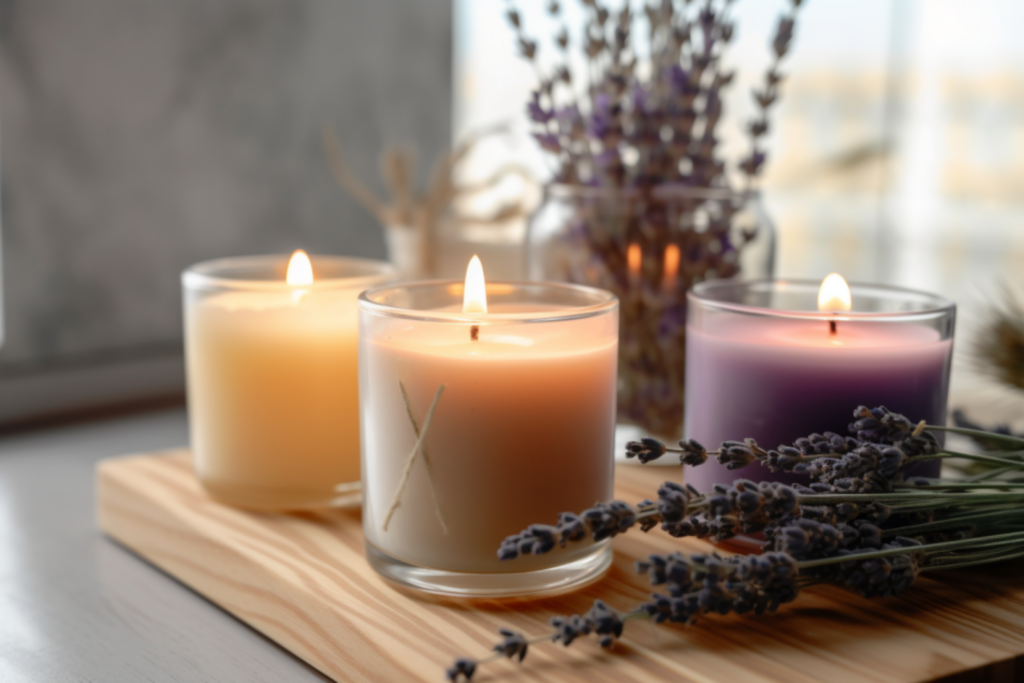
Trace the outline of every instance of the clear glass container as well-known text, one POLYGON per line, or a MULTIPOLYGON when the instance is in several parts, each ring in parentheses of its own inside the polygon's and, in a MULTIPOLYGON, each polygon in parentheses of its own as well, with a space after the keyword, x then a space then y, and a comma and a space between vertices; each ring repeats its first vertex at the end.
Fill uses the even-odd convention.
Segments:
POLYGON ((487 282, 487 313, 463 313, 463 282, 430 281, 375 288, 360 296, 360 369, 364 529, 369 562, 385 577, 404 586, 439 594, 482 597, 523 596, 567 590, 597 578, 608 568, 611 556, 607 543, 574 545, 542 555, 500 562, 497 553, 502 541, 535 523, 556 524, 560 512, 577 512, 612 498, 618 302, 609 292, 574 285, 504 282, 487 282))
POLYGON ((697 283, 718 278, 764 278, 772 276, 775 244, 774 229, 765 212, 758 193, 664 185, 644 191, 636 188, 603 188, 556 185, 547 187, 544 201, 530 223, 527 250, 528 275, 531 279, 565 281, 603 288, 613 292, 621 301, 618 413, 621 442, 646 434, 673 441, 681 436, 684 406, 687 291, 697 283))
POLYGON ((387 282, 393 275, 390 263, 355 258, 312 256, 313 284, 293 287, 285 282, 288 255, 231 258, 201 263, 188 268, 182 275, 190 426, 196 474, 207 491, 221 502, 258 510, 291 510, 349 503, 360 489, 357 342, 358 328, 357 297, 365 288, 387 282))
MULTIPOLYGON (((766 449, 792 443, 796 438, 826 431, 846 435, 857 406, 884 406, 917 421, 945 425, 956 304, 939 296, 895 287, 851 284, 852 311, 837 314, 817 311, 818 281, 765 280, 752 282, 708 282, 699 284, 689 293, 685 436, 714 449, 723 441, 753 438, 766 449)), ((800 481, 795 475, 774 475, 759 465, 730 471, 712 459, 700 467, 686 468, 685 480, 702 490, 738 479, 800 481)), ((918 464, 913 472, 922 476, 938 476, 939 461, 918 464)))

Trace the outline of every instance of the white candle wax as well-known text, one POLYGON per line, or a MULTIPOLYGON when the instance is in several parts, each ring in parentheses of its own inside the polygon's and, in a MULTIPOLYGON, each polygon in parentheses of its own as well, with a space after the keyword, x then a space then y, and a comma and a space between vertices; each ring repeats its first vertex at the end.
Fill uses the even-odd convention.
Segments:
POLYGON ((617 336, 617 316, 609 315, 551 322, 485 322, 517 312, 539 312, 538 305, 490 304, 474 342, 469 322, 374 318, 364 310, 360 354, 363 407, 364 527, 368 541, 388 555, 410 564, 457 572, 520 572, 563 564, 592 549, 587 547, 500 563, 496 553, 502 540, 534 523, 554 524, 560 512, 582 510, 612 496, 617 336), (413 467, 397 508, 383 529, 416 438, 401 392, 404 385, 413 415, 421 426, 440 385, 445 386, 436 406, 425 442, 433 471, 433 487, 423 462, 413 467))

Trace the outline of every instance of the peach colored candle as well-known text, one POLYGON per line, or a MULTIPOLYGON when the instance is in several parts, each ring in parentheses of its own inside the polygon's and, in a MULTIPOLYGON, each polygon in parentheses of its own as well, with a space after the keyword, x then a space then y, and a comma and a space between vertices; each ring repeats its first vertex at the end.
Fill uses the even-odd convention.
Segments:
POLYGON ((470 279, 466 285, 428 283, 375 290, 362 296, 360 371, 362 396, 364 527, 370 549, 402 563, 449 572, 492 573, 532 571, 573 561, 595 548, 573 549, 502 563, 496 558, 500 541, 534 523, 554 523, 562 511, 578 511, 612 497, 618 305, 609 293, 572 286, 494 283, 483 293, 482 273, 476 296, 470 279), (417 430, 427 429, 422 450, 417 450, 417 430))

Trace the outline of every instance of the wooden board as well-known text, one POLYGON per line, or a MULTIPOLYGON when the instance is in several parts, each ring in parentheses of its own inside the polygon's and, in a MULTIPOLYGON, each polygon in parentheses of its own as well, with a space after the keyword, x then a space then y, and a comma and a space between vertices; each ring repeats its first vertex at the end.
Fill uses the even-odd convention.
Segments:
MULTIPOLYGON (((708 550, 703 542, 674 540, 657 531, 628 533, 614 540, 615 562, 606 578, 575 593, 530 602, 460 601, 430 598, 396 590, 366 565, 358 510, 292 515, 252 514, 216 504, 202 490, 193 475, 188 450, 103 461, 98 469, 98 519, 103 531, 337 681, 442 681, 444 670, 457 655, 484 656, 495 641, 497 628, 506 624, 531 636, 545 634, 550 616, 585 611, 597 596, 622 611, 645 599, 650 587, 632 571, 633 560, 654 552, 708 550)), ((1014 680, 1014 658, 1024 654, 1024 564, 1010 563, 992 568, 924 577, 901 597, 869 602, 837 589, 811 589, 775 615, 760 617, 709 617, 690 627, 631 622, 621 643, 604 653, 593 639, 567 647, 545 644, 533 646, 523 666, 503 659, 480 669, 476 681, 575 681, 623 683, 660 680, 712 683, 720 681, 893 681, 923 681, 988 666, 987 680, 1014 680)), ((618 466, 617 496, 632 503, 651 496, 659 482, 676 474, 671 468, 618 466)))

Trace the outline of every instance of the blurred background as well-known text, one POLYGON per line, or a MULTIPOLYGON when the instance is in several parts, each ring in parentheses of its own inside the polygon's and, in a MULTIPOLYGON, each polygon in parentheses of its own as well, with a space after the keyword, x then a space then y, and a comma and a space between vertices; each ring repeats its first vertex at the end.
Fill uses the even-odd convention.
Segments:
MULTIPOLYGON (((0 163, 4 348, 0 349, 0 425, 15 425, 47 415, 143 400, 182 400, 183 382, 179 272, 192 262, 229 255, 305 250, 384 258, 385 235, 373 216, 333 181, 320 133, 326 124, 336 132, 349 169, 384 197, 377 156, 387 144, 414 147, 416 176, 425 179, 434 160, 455 142, 501 123, 508 129, 475 145, 456 177, 471 184, 512 163, 525 170, 466 200, 470 214, 487 215, 513 197, 536 206, 536 185, 551 173, 526 131, 524 107, 537 76, 521 59, 498 0, 378 0, 371 2, 228 0, 92 0, 9 0, 0 4, 0 163)), ((973 372, 970 350, 979 322, 1005 288, 1020 288, 1024 244, 1024 45, 1018 37, 1024 6, 1015 0, 807 0, 801 10, 780 105, 773 115, 763 187, 766 206, 778 232, 777 276, 818 278, 837 270, 850 280, 890 283, 943 293, 960 304, 952 404, 1014 417, 1012 397, 973 372)), ((725 145, 746 146, 741 124, 754 110, 749 91, 763 76, 775 21, 789 0, 736 0, 736 35, 728 57, 739 73, 726 102, 725 145)), ((502 275, 520 273, 526 217, 513 216, 465 240, 491 242, 502 275)), ((519 3, 527 30, 543 38, 554 33, 540 0, 519 3)))

